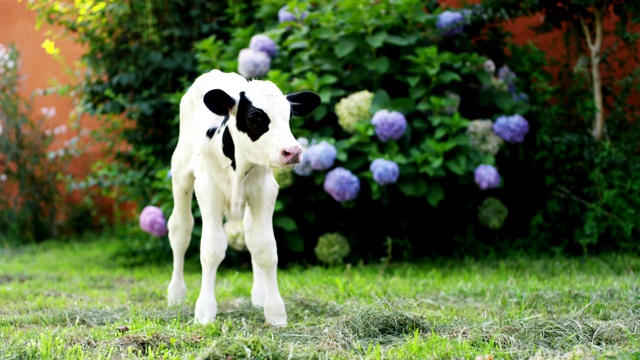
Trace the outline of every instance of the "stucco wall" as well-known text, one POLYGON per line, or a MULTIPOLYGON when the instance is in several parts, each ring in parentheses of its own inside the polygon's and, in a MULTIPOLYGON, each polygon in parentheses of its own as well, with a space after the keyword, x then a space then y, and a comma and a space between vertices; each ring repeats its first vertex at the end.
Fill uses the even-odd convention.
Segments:
MULTIPOLYGON (((19 2, 15 0, 0 0, 0 29, 0 42, 4 44, 14 44, 21 55, 20 72, 23 78, 20 88, 20 93, 27 99, 36 89, 44 89, 50 86, 50 80, 54 78, 65 84, 70 81, 63 70, 63 66, 42 48, 42 44, 46 38, 46 31, 52 28, 44 26, 36 31, 36 15, 26 8, 26 0, 19 2)), ((70 114, 73 108, 73 99, 56 95, 34 97, 33 110, 35 116, 41 116, 41 108, 46 107, 54 107, 56 111, 54 116, 48 120, 46 128, 51 130, 61 125, 70 125, 70 114)), ((68 65, 77 61, 82 53, 82 47, 67 40, 57 40, 56 45, 61 48, 61 53, 68 65)), ((86 173, 90 164, 90 160, 97 156, 98 147, 90 147, 86 155, 73 162, 72 171, 76 174, 86 173)), ((77 134, 74 130, 67 126, 67 132, 57 134, 51 146, 53 150, 64 146, 65 142, 77 134)), ((97 126, 95 119, 85 115, 80 118, 80 124, 82 128, 93 129, 97 126)))
MULTIPOLYGON (((27 0, 0 0, 0 36, 0 43, 15 45, 20 54, 19 70, 22 78, 18 92, 27 99, 35 90, 49 88, 51 79, 56 79, 63 84, 69 84, 69 79, 62 65, 41 47, 47 37, 46 33, 52 27, 44 26, 36 30, 36 14, 27 9, 27 0)), ((77 123, 80 130, 91 130, 97 128, 98 124, 94 118, 83 114, 80 118, 71 118, 74 99, 53 94, 52 95, 36 96, 31 104, 34 118, 42 116, 41 109, 55 107, 55 115, 47 120, 44 131, 65 128, 65 132, 56 131, 50 149, 57 150, 67 146, 68 141, 79 133, 71 127, 71 123, 77 123)), ((93 163, 102 156, 101 147, 93 142, 88 136, 83 136, 88 143, 83 146, 84 151, 81 156, 72 160, 65 169, 72 175, 81 178, 89 172, 93 163)), ((106 220, 112 223, 116 209, 110 199, 95 196, 93 210, 97 212, 96 223, 106 220)), ((72 65, 79 59, 83 50, 79 45, 67 40, 55 40, 67 65, 72 65)), ((70 205, 81 202, 83 194, 75 192, 66 195, 64 202, 70 205)), ((120 214, 129 217, 134 215, 132 205, 120 206, 120 214)), ((64 212, 71 207, 56 205, 59 209, 59 222, 63 223, 68 214, 64 212)), ((11 188, 5 186, 3 196, 11 196, 11 188)), ((88 218, 86 226, 92 226, 88 218)))

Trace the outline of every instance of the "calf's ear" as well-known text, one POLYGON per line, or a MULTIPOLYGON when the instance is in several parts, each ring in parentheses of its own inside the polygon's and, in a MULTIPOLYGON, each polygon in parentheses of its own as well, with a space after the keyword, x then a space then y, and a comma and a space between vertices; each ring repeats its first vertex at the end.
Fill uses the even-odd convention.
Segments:
POLYGON ((319 95, 313 92, 307 91, 303 91, 286 95, 287 100, 290 102, 293 115, 298 116, 303 116, 307 115, 317 108, 320 104, 321 99, 319 95))
POLYGON ((204 95, 203 99, 204 103, 208 109, 217 115, 224 116, 228 115, 230 111, 236 104, 236 100, 221 89, 214 89, 209 91, 204 95))

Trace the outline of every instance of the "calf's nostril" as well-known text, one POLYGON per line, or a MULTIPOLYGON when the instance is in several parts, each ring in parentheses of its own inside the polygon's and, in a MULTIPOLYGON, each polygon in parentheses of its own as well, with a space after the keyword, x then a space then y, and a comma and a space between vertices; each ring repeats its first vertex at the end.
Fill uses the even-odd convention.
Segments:
POLYGON ((300 156, 302 153, 302 149, 299 147, 290 147, 282 150, 281 153, 283 160, 287 163, 299 163, 300 161, 300 156))

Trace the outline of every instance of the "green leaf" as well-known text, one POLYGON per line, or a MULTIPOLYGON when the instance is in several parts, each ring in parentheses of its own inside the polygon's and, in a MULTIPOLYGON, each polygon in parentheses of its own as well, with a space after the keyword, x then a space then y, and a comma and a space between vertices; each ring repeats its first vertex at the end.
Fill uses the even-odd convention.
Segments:
POLYGON ((454 173, 460 176, 464 175, 466 171, 467 158, 461 155, 458 155, 458 156, 451 160, 447 161, 446 165, 449 170, 454 173))
POLYGON ((441 83, 447 84, 454 81, 460 82, 462 79, 457 73, 450 71, 441 71, 438 77, 438 82, 441 83))
POLYGON ((311 37, 321 39, 333 39, 337 38, 336 33, 334 32, 332 28, 327 27, 324 27, 313 30, 311 33, 311 37))
POLYGON ((291 232, 284 235, 283 240, 287 248, 294 252, 300 253, 304 251, 305 247, 304 240, 300 234, 296 232, 291 232))
POLYGON ((385 39, 388 35, 387 31, 382 31, 375 34, 366 36, 365 40, 370 46, 374 48, 378 48, 381 47, 385 39))
POLYGON ((394 45, 401 46, 406 46, 415 43, 416 39, 415 36, 404 36, 390 35, 385 38, 386 42, 394 45))
POLYGON ((328 103, 330 102, 331 94, 331 89, 327 88, 322 89, 324 90, 319 91, 319 94, 321 98, 321 102, 324 103, 328 103))
POLYGON ((327 74, 324 75, 319 78, 319 83, 322 85, 329 85, 334 83, 338 81, 338 77, 333 75, 327 74))
POLYGON ((477 76, 483 86, 488 87, 492 85, 492 83, 491 76, 485 71, 481 71, 477 73, 477 76))
POLYGON ((290 231, 297 230, 297 225, 293 219, 289 217, 285 216, 277 216, 275 217, 274 218, 274 225, 281 228, 286 231, 290 231))
POLYGON ((427 200, 432 206, 436 207, 441 200, 444 199, 445 193, 443 187, 438 183, 433 183, 429 188, 426 195, 427 200))
POLYGON ((434 137, 437 139, 439 139, 446 135, 448 132, 448 130, 446 128, 442 127, 438 127, 435 132, 434 137))
POLYGON ((422 181, 417 177, 412 177, 413 181, 398 181, 398 187, 401 192, 408 196, 412 196, 417 197, 421 196, 427 193, 427 187, 426 182, 422 181))
POLYGON ((415 108, 415 102, 413 99, 406 97, 399 97, 401 98, 397 98, 392 101, 391 106, 395 111, 398 111, 403 113, 407 113, 409 112, 415 108))
POLYGON ((383 56, 367 63, 367 68, 373 71, 375 71, 379 73, 386 73, 389 67, 390 62, 388 58, 383 56))
POLYGON ((405 80, 410 86, 410 87, 414 88, 421 80, 422 79, 421 76, 409 76, 405 78, 405 80))
POLYGON ((288 45, 288 49, 292 50, 299 49, 305 49, 309 48, 309 44, 308 41, 297 41, 288 45))
POLYGON ((382 109, 386 108, 390 106, 391 100, 387 92, 383 89, 378 89, 375 93, 371 110, 373 114, 374 113, 379 110, 382 109))
POLYGON ((503 92, 499 92, 495 94, 494 93, 493 100, 494 104, 498 107, 505 112, 511 107, 513 103, 513 99, 511 95, 507 93, 503 92))
POLYGON ((358 44, 357 40, 352 38, 344 38, 346 39, 341 39, 337 44, 337 45, 334 49, 335 54, 338 58, 342 58, 348 55, 352 52, 354 51, 358 44))
POLYGON ((440 167, 441 167, 444 162, 444 158, 441 156, 437 156, 439 157, 435 157, 431 158, 430 167, 436 169, 440 167))

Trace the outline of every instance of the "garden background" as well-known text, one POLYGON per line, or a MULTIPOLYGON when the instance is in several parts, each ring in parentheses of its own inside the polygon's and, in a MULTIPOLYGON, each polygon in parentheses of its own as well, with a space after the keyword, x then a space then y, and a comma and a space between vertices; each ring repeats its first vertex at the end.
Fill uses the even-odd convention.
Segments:
MULTIPOLYGON (((515 253, 578 254, 613 251, 638 252, 638 195, 637 50, 637 11, 623 2, 572 1, 559 8, 551 2, 484 1, 473 4, 406 1, 393 3, 355 1, 286 2, 294 18, 283 22, 278 13, 284 4, 272 0, 217 4, 170 2, 80 2, 66 11, 54 1, 4 2, 1 16, 7 25, 0 32, 2 44, 15 44, 20 56, 20 82, 15 93, 26 100, 17 106, 9 96, 3 99, 4 114, 12 105, 24 121, 14 133, 43 133, 38 137, 18 144, 4 125, 2 198, 0 239, 7 246, 114 228, 131 238, 129 256, 166 261, 169 252, 166 238, 154 238, 137 228, 138 213, 146 205, 159 206, 167 217, 171 210, 169 160, 177 134, 177 100, 196 75, 214 67, 236 72, 239 54, 256 34, 267 34, 279 48, 264 77, 276 82, 286 92, 308 89, 320 92, 324 100, 320 109, 309 118, 292 120, 294 135, 309 140, 309 146, 326 142, 335 153, 326 169, 321 166, 306 177, 294 172, 283 175, 275 221, 281 261, 317 262, 317 243, 322 236, 349 244, 344 260, 365 262, 384 258, 409 259, 427 256, 483 256, 515 253), (605 124, 602 135, 592 133, 598 113, 594 97, 590 55, 578 13, 595 40, 595 10, 605 4, 600 62, 605 124), (359 178, 359 192, 354 200, 338 202, 323 189, 324 178, 332 167, 344 167, 359 178), (408 127, 397 139, 381 140, 370 120, 379 109, 401 112, 408 127), (526 118, 527 130, 521 140, 494 140, 485 125, 514 114, 526 118), (352 127, 340 122, 339 103, 364 89, 372 95, 365 117, 352 127), (399 164, 399 177, 395 183, 382 185, 373 178, 368 164, 379 157, 399 164), (481 165, 488 165, 500 175, 481 186, 473 173, 481 165), (459 23, 439 24, 439 16, 446 8, 462 16, 459 23), (121 21, 110 23, 101 15, 104 10, 121 21), (529 26, 543 26, 538 35, 529 26), (494 68, 487 72, 488 59, 494 68)), ((245 252, 231 250, 231 257, 246 261, 245 252)))
POLYGON ((473 3, 406 0, 220 1, 2 0, 0 8, 0 150, 0 359, 475 359, 637 359, 640 346, 638 211, 640 200, 638 112, 638 3, 615 0, 530 1, 488 0, 473 3), (252 272, 240 231, 226 223, 231 246, 217 276, 215 293, 219 306, 217 321, 204 327, 193 320, 201 277, 197 253, 200 217, 194 205, 197 226, 185 266, 186 302, 167 307, 167 288, 172 266, 165 221, 171 210, 169 159, 177 137, 177 101, 196 76, 214 67, 272 80, 286 92, 313 90, 322 96, 322 105, 311 116, 291 119, 294 134, 307 148, 305 162, 290 172, 276 172, 281 189, 274 219, 279 255, 278 283, 287 308, 289 324, 283 327, 266 326, 263 311, 251 305, 252 272))

